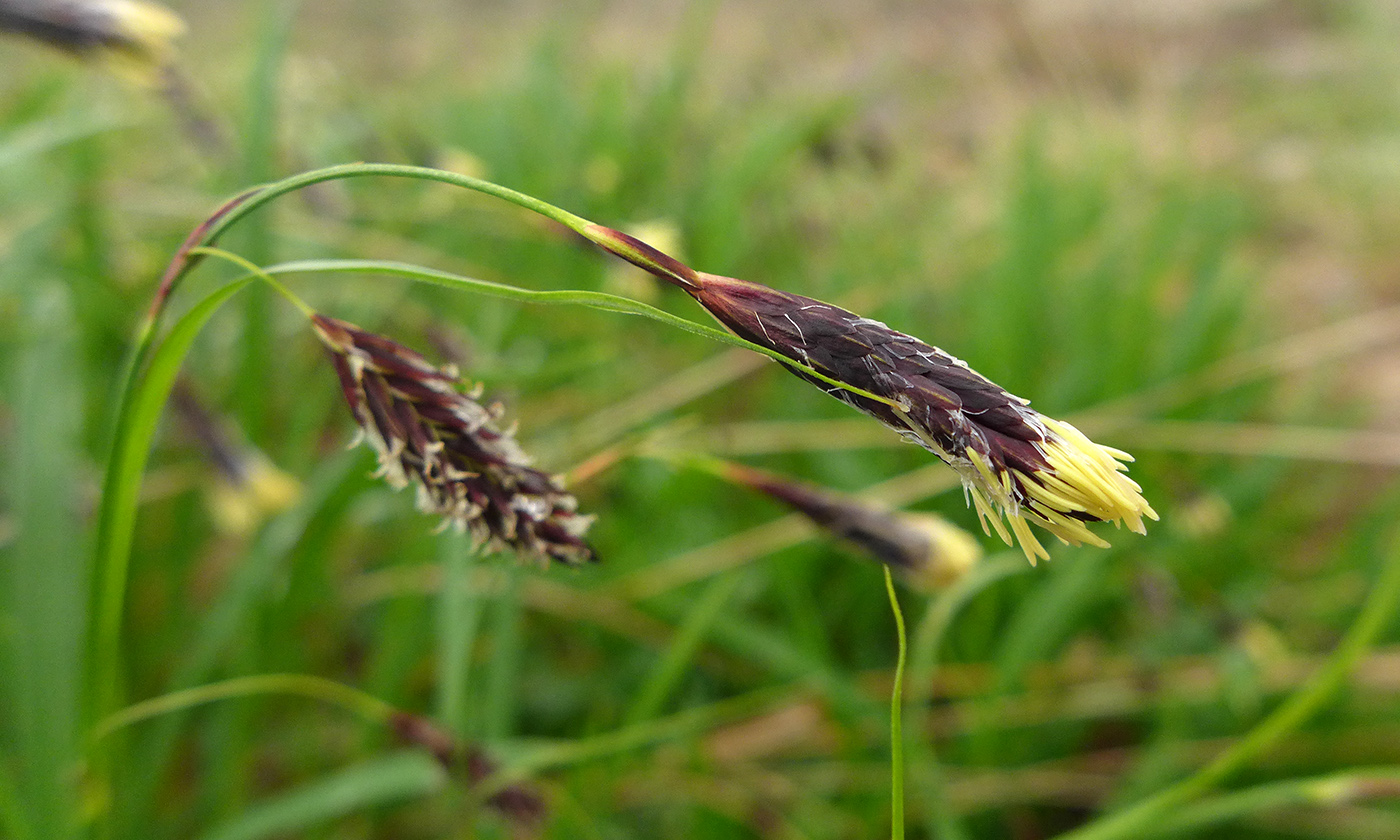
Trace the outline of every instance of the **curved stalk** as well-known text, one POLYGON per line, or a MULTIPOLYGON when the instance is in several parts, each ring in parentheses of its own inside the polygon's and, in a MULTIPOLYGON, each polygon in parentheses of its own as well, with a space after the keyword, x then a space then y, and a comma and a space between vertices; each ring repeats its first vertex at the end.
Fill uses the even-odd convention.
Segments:
POLYGON ((904 674, 907 650, 907 640, 904 618, 893 582, 890 567, 884 564, 883 568, 885 585, 894 616, 897 631, 898 651, 891 698, 891 804, 892 840, 903 840, 905 835, 904 812, 904 767, 902 717, 904 674))
POLYGON ((278 275, 328 272, 389 274, 451 288, 466 289, 490 296, 527 303, 554 305, 578 305, 599 310, 645 317, 712 340, 758 353, 850 393, 902 410, 901 406, 891 399, 842 382, 781 354, 719 329, 684 318, 630 298, 599 292, 572 290, 537 291, 393 261, 328 259, 287 262, 259 269, 258 275, 278 275))
POLYGON ((1322 668, 1298 691, 1240 740, 1195 774, 1135 804, 1060 836, 1058 840, 1115 840, 1142 835, 1173 811, 1205 794, 1307 720, 1334 696, 1391 618, 1400 599, 1400 536, 1392 541, 1381 573, 1357 618, 1322 668))
POLYGON ((221 700, 267 694, 281 694, 305 697, 339 706, 373 723, 386 724, 398 711, 390 704, 355 688, 317 676, 300 674, 266 674, 241 677, 174 692, 137 703, 104 718, 95 728, 91 736, 95 741, 105 738, 117 730, 158 716, 221 700))

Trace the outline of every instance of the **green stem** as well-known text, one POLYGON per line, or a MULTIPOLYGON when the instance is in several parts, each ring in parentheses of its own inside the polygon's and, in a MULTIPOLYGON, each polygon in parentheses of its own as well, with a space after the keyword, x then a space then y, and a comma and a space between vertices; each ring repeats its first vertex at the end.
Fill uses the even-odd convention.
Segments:
POLYGON ((1172 834, 1199 830, 1225 822, 1244 818, 1268 810, 1297 806, 1327 807, 1367 798, 1383 797, 1392 799, 1400 795, 1400 767, 1381 767, 1370 769, 1352 769, 1342 772, 1315 777, 1272 782, 1209 798, 1167 816, 1160 824, 1146 828, 1145 835, 1172 834))
POLYGON ((629 298, 600 292, 573 290, 538 291, 466 277, 448 272, 392 261, 331 259, 286 262, 262 268, 258 274, 279 275, 325 272, 387 274, 452 288, 466 288, 485 295, 527 303, 551 305, 580 305, 599 310, 646 317, 693 334, 758 353, 858 396, 886 404, 897 410, 902 410, 898 403, 888 398, 842 382, 772 350, 745 340, 725 331, 678 316, 629 298))
POLYGON ((1124 837, 1138 837, 1175 810, 1203 795, 1303 723, 1333 697, 1387 623, 1400 599, 1400 537, 1393 541, 1380 576, 1357 618, 1324 666, 1299 690, 1243 738, 1194 775, 1136 804, 1060 836, 1060 840, 1113 840, 1124 837))
POLYGON ((556 221, 581 235, 591 223, 585 219, 534 197, 488 181, 461 174, 428 168, 394 164, 356 163, 333 166, 301 173, 266 185, 221 218, 206 231, 201 243, 212 243, 232 225, 255 210, 286 194, 314 184, 357 177, 383 176, 432 181, 453 185, 496 197, 556 221))
MULTIPOLYGON (((186 273, 197 263, 196 247, 213 243, 232 225, 255 210, 285 194, 318 183, 361 176, 389 176, 440 182, 493 196, 549 218, 620 257, 683 286, 692 286, 695 271, 641 242, 533 197, 494 183, 466 175, 427 168, 401 165, 360 163, 329 167, 302 173, 232 198, 194 232, 177 256, 157 293, 155 315, 186 273)), ((611 299, 618 308, 597 304, 598 308, 648 315, 686 330, 711 337, 758 352, 851 393, 905 411, 904 407, 888 398, 845 384, 779 353, 629 299, 598 293, 564 292, 560 295, 592 296, 597 300, 611 299)), ((487 287, 514 291, 516 299, 525 299, 525 290, 473 280, 483 291, 487 287)), ((419 269, 421 280, 431 275, 462 280, 445 273, 419 269)), ((322 265, 341 263, 347 269, 357 263, 372 265, 367 261, 326 261, 322 265)), ((382 267, 355 270, 395 272, 382 267)), ((284 266, 310 264, 318 261, 307 261, 284 266)), ((381 267, 400 264, 378 263, 381 267)), ((399 265, 400 269, 417 268, 399 265)))
POLYGON ((903 686, 907 647, 905 624, 889 566, 883 565, 885 585, 895 620, 898 643, 898 652, 891 701, 891 812, 893 840, 903 840, 905 835, 904 812, 904 765, 902 720, 903 686))
POLYGON ((94 740, 102 739, 117 730, 144 720, 220 700, 266 694, 283 694, 300 696, 340 706, 371 722, 388 723, 397 712, 393 706, 371 695, 346 685, 313 675, 291 674, 269 674, 242 677, 174 692, 132 705, 105 718, 96 726, 92 734, 94 740))
POLYGON ((468 704, 466 699, 471 660, 482 611, 482 598, 470 588, 471 574, 480 554, 472 547, 469 535, 452 532, 441 537, 439 554, 443 568, 443 582, 438 605, 439 644, 438 659, 438 715, 446 727, 458 736, 466 735, 468 704))
MULTIPOLYGON (((251 278, 230 283, 204 299, 178 322, 164 343, 155 348, 155 318, 147 317, 142 323, 135 346, 127 361, 117 411, 112 450, 108 458, 99 510, 92 584, 90 632, 86 707, 90 726, 106 716, 117 702, 120 667, 120 638, 129 565, 142 476, 162 408, 172 388, 179 366, 200 328, 224 301, 251 282, 251 278)), ((94 772, 101 777, 107 770, 101 752, 94 759, 94 772)))
POLYGON ((288 301, 308 318, 316 314, 314 309, 286 286, 256 264, 240 255, 222 249, 209 246, 199 246, 189 250, 190 254, 196 256, 211 256, 235 264, 246 271, 251 275, 260 279, 288 301))
MULTIPOLYGON (((938 652, 955 616, 974 597, 996 582, 1032 570, 1020 553, 1003 552, 978 564, 956 583, 933 599, 915 631, 910 656, 910 678, 913 685, 908 704, 920 716, 931 701, 938 665, 938 652)), ((921 768, 921 782, 916 787, 922 794, 928 836, 945 840, 962 840, 969 835, 947 801, 943 774, 931 732, 916 738, 911 749, 914 765, 921 768)))
POLYGON ((475 789, 477 796, 484 799, 545 769, 576 765, 715 728, 730 721, 750 717, 774 703, 791 697, 794 687, 789 685, 768 689, 763 689, 708 705, 689 709, 664 718, 654 719, 590 737, 534 747, 508 763, 475 789))

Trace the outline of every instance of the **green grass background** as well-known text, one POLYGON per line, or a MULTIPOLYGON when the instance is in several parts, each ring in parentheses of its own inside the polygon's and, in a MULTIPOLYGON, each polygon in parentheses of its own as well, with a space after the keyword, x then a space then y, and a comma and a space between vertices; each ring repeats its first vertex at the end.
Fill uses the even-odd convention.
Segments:
MULTIPOLYGON (((506 837, 518 830, 386 729, 334 706, 280 694, 231 699, 130 725, 95 747, 82 707, 93 525, 123 356, 168 255, 217 202, 244 186, 312 167, 359 160, 453 166, 471 157, 486 177, 614 227, 666 221, 691 265, 842 303, 942 347, 1051 414, 1139 457, 1131 472, 1163 519, 1144 537, 1113 533, 1113 550, 1057 548, 1033 571, 988 539, 989 573, 934 640, 937 674, 915 667, 907 716, 910 837, 1049 838, 1182 779, 1265 718, 1334 648, 1375 579, 1397 511, 1397 274, 1400 18, 1386 3, 1201 2, 1164 8, 1104 3, 742 4, 173 3, 190 25, 182 63, 227 146, 199 148, 161 97, 32 45, 0 40, 0 433, 5 467, 0 526, 0 835, 11 838, 506 837)), ((576 487, 603 562, 582 571, 518 567, 506 557, 478 558, 373 477, 322 353, 297 313, 257 286, 211 320, 185 366, 189 386, 236 436, 302 482, 300 501, 242 534, 215 529, 207 504, 218 474, 189 427, 167 411, 143 488, 117 672, 124 704, 243 675, 299 672, 335 681, 442 724, 524 771, 550 804, 541 837, 857 838, 889 834, 887 698, 896 644, 879 569, 797 525, 777 505, 663 463, 628 458, 576 487)), ((543 468, 560 471, 642 434, 852 492, 883 486, 886 500, 977 527, 947 471, 771 364, 656 324, 591 310, 521 306, 390 278, 298 277, 295 290, 318 308, 457 363, 505 404, 543 468)), ((258 262, 321 256, 402 260, 535 289, 621 290, 701 321, 699 310, 513 207, 436 184, 364 179, 327 184, 283 199, 237 227, 222 244, 258 262)), ((1396 636, 1389 633, 1330 705, 1228 782, 1236 788, 1400 765, 1396 636)), ((1179 837, 1400 837, 1400 812, 1382 796, 1324 794, 1335 785, 1179 837)), ((181 311, 234 272, 211 263, 197 270, 174 303, 181 311)), ((952 602, 906 589, 901 595, 914 628, 952 602)))

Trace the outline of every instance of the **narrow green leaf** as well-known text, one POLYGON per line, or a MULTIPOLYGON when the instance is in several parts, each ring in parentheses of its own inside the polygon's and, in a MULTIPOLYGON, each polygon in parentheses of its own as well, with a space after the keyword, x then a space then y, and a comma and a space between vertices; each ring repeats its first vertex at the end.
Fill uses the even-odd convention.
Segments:
POLYGON ((738 569, 713 579, 691 606, 664 654, 640 690, 624 717, 625 724, 635 724, 656 717, 689 669, 702 645, 745 576, 746 569, 738 569))
MULTIPOLYGON (((225 301, 254 280, 246 278, 227 284, 209 295, 178 321, 160 347, 150 356, 150 364, 142 376, 139 355, 130 362, 117 419, 114 447, 109 461, 99 510, 92 597, 93 620, 89 646, 91 681, 88 687, 91 721, 103 718, 118 702, 117 682, 119 673, 120 639, 131 548, 143 474, 159 419, 182 363, 200 329, 225 301)), ((106 771, 98 755, 97 773, 106 771)))
POLYGON ((424 797, 441 789, 448 781, 445 772, 433 758, 420 751, 406 751, 371 760, 344 769, 295 789, 259 802, 235 819, 217 827, 203 835, 204 840, 252 840, 277 835, 298 834, 316 825, 366 809, 424 797))
POLYGON ((7 671, 12 676, 3 683, 6 717, 16 740, 16 805, 38 837, 70 837, 76 829, 77 792, 75 783, 80 727, 80 684, 85 597, 83 582, 84 551, 75 477, 80 474, 78 446, 81 400, 76 357, 76 337, 68 294, 62 286, 51 284, 35 290, 26 304, 16 383, 13 451, 6 453, 8 491, 16 524, 16 539, 0 565, 0 601, 9 631, 4 635, 7 671))
POLYGON ((442 590, 439 597, 438 624, 438 717, 448 729, 459 735, 467 733, 467 688, 471 658, 482 612, 482 598, 469 589, 471 573, 478 555, 467 534, 447 531, 439 539, 439 555, 444 569, 442 590))
POLYGON ((118 128, 121 124, 111 118, 84 116, 59 119, 47 119, 28 124, 9 132, 0 139, 0 167, 22 162, 56 148, 118 128))
POLYGON ((521 594, 524 571, 517 563, 505 567, 505 587, 492 605, 490 646, 491 653, 486 680, 486 691, 479 719, 471 722, 471 733, 490 740, 499 740, 512 734, 518 706, 519 680, 524 648, 521 594))

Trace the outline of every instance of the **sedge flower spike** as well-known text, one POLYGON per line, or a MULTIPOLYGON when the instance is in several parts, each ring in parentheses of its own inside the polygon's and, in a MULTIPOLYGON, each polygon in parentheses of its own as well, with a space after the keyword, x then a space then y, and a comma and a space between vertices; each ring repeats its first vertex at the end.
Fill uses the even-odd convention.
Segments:
POLYGON ((907 583, 922 591, 933 591, 956 584, 977 562, 983 553, 973 535, 933 514, 892 511, 844 494, 738 464, 719 463, 713 469, 719 475, 733 483, 748 487, 791 506, 833 537, 897 571, 907 583))
POLYGON ((1026 523, 1033 522, 1068 544, 1107 547, 1108 543, 1088 529, 1087 523, 1105 521, 1145 534, 1144 519, 1159 518, 1141 494, 1141 488, 1124 474, 1130 454, 1094 443, 1072 425, 1045 416, 949 354, 914 337, 831 304, 746 281, 696 271, 632 237, 596 224, 582 231, 591 241, 684 290, 733 333, 840 383, 835 385, 794 366, 788 369, 939 456, 957 472, 987 534, 994 531, 1010 546, 1015 538, 1031 563, 1050 556, 1026 523))
POLYGON ((176 14, 163 6, 142 0, 0 0, 0 31, 11 31, 42 41, 79 57, 105 59, 120 71, 141 81, 158 80, 161 71, 169 66, 175 55, 174 41, 185 32, 185 24, 176 14))
POLYGON ((419 509, 442 516, 444 521, 470 533, 476 543, 492 550, 511 549, 522 555, 577 566, 596 557, 583 538, 593 518, 578 514, 576 499, 564 490, 560 479, 533 468, 511 432, 500 428, 501 406, 484 406, 477 401, 479 389, 465 394, 455 370, 437 367, 412 349, 343 321, 315 314, 311 325, 328 350, 362 437, 377 454, 381 474, 395 489, 415 484, 419 509))

